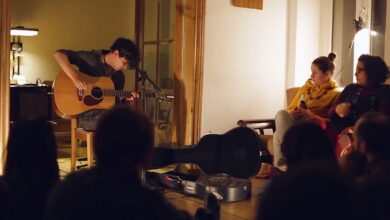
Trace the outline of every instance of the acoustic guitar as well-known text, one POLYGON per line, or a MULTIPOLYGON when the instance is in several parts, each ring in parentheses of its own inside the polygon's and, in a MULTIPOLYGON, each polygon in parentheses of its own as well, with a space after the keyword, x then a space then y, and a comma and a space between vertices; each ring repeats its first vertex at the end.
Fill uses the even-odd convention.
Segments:
MULTIPOLYGON (((81 79, 87 83, 87 90, 78 90, 74 85, 71 79, 67 76, 65 72, 61 71, 56 77, 53 83, 53 91, 54 107, 56 112, 60 117, 68 119, 73 118, 85 112, 93 110, 107 109, 115 105, 115 97, 130 97, 132 91, 116 90, 115 89, 113 81, 108 77, 92 77, 80 72, 78 72, 81 79)), ((155 97, 160 100, 169 102, 173 99, 162 92, 154 92, 146 94, 147 97, 155 97)))
POLYGON ((260 149, 261 142, 256 132, 247 127, 236 127, 223 134, 209 134, 202 137, 196 145, 188 148, 173 148, 161 146, 154 148, 154 155, 152 160, 153 168, 163 167, 167 165, 179 163, 196 163, 207 174, 217 174, 224 173, 233 177, 246 179, 256 175, 260 168, 261 161, 263 160, 260 149))

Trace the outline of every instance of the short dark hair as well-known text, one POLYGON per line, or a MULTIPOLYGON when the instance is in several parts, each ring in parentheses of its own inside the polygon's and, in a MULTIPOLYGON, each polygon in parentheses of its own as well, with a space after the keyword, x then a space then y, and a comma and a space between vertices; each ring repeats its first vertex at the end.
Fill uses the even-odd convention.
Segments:
POLYGON ((110 49, 112 51, 118 50, 121 57, 125 57, 129 64, 129 68, 136 68, 140 60, 140 55, 139 50, 135 43, 134 42, 130 40, 125 38, 120 37, 115 40, 110 49))
POLYGON ((284 136, 281 146, 281 150, 286 160, 288 167, 290 168, 310 161, 322 159, 327 160, 335 160, 334 148, 332 146, 328 137, 323 129, 317 124, 313 122, 307 121, 302 121, 294 125, 288 130, 284 136))
POLYGON ((357 210, 359 203, 357 195, 353 185, 346 179, 334 165, 321 161, 312 161, 299 166, 294 171, 289 171, 285 174, 273 179, 269 183, 265 189, 261 194, 258 209, 257 220, 296 219, 306 220, 311 219, 336 219, 340 220, 345 219, 356 219, 357 215, 357 210))
POLYGON ((324 56, 319 57, 315 59, 312 63, 313 64, 317 66, 321 71, 325 73, 325 72, 329 71, 333 73, 333 72, 335 68, 334 61, 336 58, 336 54, 334 53, 330 53, 329 52, 328 57, 324 56))
POLYGON ((146 166, 149 161, 154 141, 154 131, 151 121, 143 114, 134 110, 127 106, 116 106, 103 114, 99 120, 94 135, 94 140, 95 152, 97 159, 97 167, 104 168, 117 167, 121 167, 125 166, 129 168, 142 166, 146 166))
POLYGON ((381 57, 377 56, 367 55, 369 54, 362 54, 358 59, 358 61, 362 62, 364 66, 367 78, 368 84, 371 85, 378 85, 384 82, 387 78, 389 73, 389 69, 388 67, 381 57))
POLYGON ((390 132, 390 118, 386 115, 382 113, 378 112, 369 112, 362 115, 359 119, 356 124, 356 129, 354 132, 356 133, 356 137, 358 141, 364 141, 366 145, 366 151, 374 154, 383 156, 390 157, 390 140, 389 136, 390 132))

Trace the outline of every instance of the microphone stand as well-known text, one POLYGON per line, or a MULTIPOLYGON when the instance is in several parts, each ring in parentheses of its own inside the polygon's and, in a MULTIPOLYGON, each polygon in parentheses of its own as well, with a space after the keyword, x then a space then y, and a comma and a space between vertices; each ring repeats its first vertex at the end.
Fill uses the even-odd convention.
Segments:
MULTIPOLYGON (((136 66, 135 70, 138 76, 138 82, 140 83, 141 89, 141 97, 142 107, 142 112, 146 115, 147 112, 145 111, 147 110, 146 105, 146 81, 147 81, 153 85, 154 90, 159 91, 160 91, 160 89, 158 85, 152 80, 149 77, 146 71, 143 70, 137 67, 136 66)), ((140 175, 142 185, 145 187, 151 188, 151 186, 147 183, 146 178, 146 173, 145 169, 142 169, 140 175)))
POLYGON ((136 66, 136 70, 138 77, 138 81, 140 82, 141 90, 142 111, 145 115, 146 113, 146 81, 153 85, 154 90, 159 91, 161 90, 159 86, 152 80, 149 77, 146 71, 143 70, 137 67, 136 66))

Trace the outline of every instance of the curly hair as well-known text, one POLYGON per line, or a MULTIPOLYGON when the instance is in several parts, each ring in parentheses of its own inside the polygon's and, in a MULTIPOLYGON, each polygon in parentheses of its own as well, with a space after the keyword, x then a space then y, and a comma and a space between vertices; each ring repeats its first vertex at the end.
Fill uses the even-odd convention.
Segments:
POLYGON ((367 80, 369 85, 378 85, 384 82, 388 77, 389 73, 389 69, 388 67, 381 57, 377 56, 367 55, 369 54, 364 54, 359 57, 358 61, 363 63, 365 70, 367 78, 367 80))

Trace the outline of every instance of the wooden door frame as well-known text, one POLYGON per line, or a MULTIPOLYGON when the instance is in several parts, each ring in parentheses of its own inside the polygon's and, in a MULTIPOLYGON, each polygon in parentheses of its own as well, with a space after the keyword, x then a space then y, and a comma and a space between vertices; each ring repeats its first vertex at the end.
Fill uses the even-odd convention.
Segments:
POLYGON ((0 0, 0 147, 2 151, 0 155, 1 158, 0 171, 2 175, 6 157, 5 156, 6 146, 8 137, 9 129, 9 119, 10 97, 10 88, 9 90, 10 82, 10 52, 10 31, 10 0, 0 0))
POLYGON ((174 123, 174 132, 173 138, 178 144, 185 145, 191 145, 198 142, 200 138, 202 102, 203 79, 204 47, 205 6, 205 0, 181 0, 177 0, 176 15, 176 45, 175 90, 174 123))
MULTIPOLYGON (((176 0, 176 16, 175 20, 176 24, 175 45, 174 89, 174 97, 175 95, 173 118, 172 140, 177 146, 191 145, 197 142, 200 138, 202 100, 203 78, 204 36, 205 12, 205 0, 176 0)), ((142 0, 137 0, 136 5, 136 33, 138 46, 140 45, 143 34, 143 7, 142 0)))

